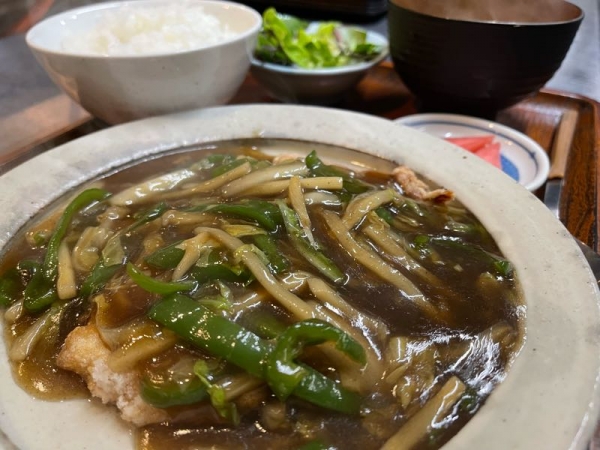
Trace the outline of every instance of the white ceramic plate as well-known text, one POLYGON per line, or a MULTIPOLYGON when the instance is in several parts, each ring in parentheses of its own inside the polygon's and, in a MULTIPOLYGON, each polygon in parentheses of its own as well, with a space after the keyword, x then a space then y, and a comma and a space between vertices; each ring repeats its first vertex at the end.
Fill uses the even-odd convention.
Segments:
POLYGON ((541 146, 529 137, 513 129, 495 122, 468 116, 449 114, 417 114, 400 118, 395 121, 441 138, 489 135, 495 135, 495 141, 501 144, 501 167, 503 172, 531 191, 535 191, 546 181, 549 170, 549 160, 547 154, 541 146))
MULTIPOLYGON (((498 386, 474 418, 445 446, 443 450, 533 450, 585 450, 595 427, 599 410, 600 340, 600 319, 598 286, 580 251, 567 231, 535 196, 480 159, 429 135, 373 116, 322 108, 279 105, 248 105, 217 108, 148 119, 111 128, 79 139, 47 152, 19 166, 0 177, 0 247, 42 207, 83 182, 134 160, 184 146, 229 139, 258 137, 285 138, 335 145, 371 153, 408 165, 427 177, 451 189, 480 219, 494 237, 502 251, 514 263, 526 303, 526 341, 503 383, 498 386), (445 164, 436 164, 442 156, 445 164)), ((121 449, 134 448, 130 432, 117 418, 114 410, 86 401, 52 403, 33 399, 13 383, 4 345, 0 345, 0 426, 0 447, 10 447, 10 442, 22 450, 73 449, 121 449)))

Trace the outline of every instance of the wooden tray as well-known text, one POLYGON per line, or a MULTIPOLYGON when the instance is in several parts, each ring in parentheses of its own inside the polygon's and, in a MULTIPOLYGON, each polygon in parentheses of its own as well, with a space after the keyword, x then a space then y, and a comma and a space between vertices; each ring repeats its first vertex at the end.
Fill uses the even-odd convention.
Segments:
MULTIPOLYGON (((579 96, 548 90, 543 90, 534 96, 498 114, 495 120, 520 131, 534 139, 549 153, 560 117, 565 110, 573 109, 578 112, 578 121, 567 167, 560 207, 560 219, 571 233, 597 251, 600 251, 600 234, 598 193, 600 188, 598 175, 599 169, 598 154, 600 150, 600 131, 599 104, 592 100, 579 96)), ((371 114, 387 118, 394 119, 417 112, 414 100, 393 69, 391 63, 385 62, 371 70, 358 86, 337 107, 371 114)), ((273 102, 263 88, 249 75, 232 103, 256 103, 273 102)), ((543 198, 543 185, 535 194, 543 198)))

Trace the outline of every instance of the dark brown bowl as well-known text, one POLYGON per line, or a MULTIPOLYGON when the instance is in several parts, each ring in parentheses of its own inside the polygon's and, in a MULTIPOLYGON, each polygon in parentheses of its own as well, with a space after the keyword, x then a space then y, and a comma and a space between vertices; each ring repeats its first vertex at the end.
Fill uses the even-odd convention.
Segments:
POLYGON ((478 17, 466 16, 458 12, 458 6, 466 4, 464 0, 409 1, 419 6, 421 12, 406 7, 408 0, 390 0, 388 13, 390 50, 395 69, 406 85, 417 98, 420 110, 457 112, 491 117, 499 110, 514 104, 538 91, 552 76, 560 66, 571 44, 583 18, 583 11, 573 4, 560 0, 552 11, 545 8, 533 17, 519 17, 523 9, 510 12, 505 9, 495 22, 485 14, 478 17))

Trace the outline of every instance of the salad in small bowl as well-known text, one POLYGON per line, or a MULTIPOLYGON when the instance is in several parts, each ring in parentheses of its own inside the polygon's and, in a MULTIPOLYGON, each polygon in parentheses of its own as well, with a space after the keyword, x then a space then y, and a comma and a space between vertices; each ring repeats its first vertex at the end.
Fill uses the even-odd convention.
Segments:
POLYGON ((388 43, 385 37, 377 33, 335 22, 308 22, 293 16, 278 13, 274 8, 268 8, 263 14, 263 24, 254 54, 251 70, 252 74, 265 88, 271 96, 283 102, 290 103, 332 104, 341 100, 345 93, 359 82, 370 68, 388 56, 388 43))

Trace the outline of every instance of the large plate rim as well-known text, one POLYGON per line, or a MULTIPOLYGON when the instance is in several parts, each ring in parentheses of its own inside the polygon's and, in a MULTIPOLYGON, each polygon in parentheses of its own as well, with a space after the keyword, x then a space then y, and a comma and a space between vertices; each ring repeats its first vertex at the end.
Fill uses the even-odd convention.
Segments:
MULTIPOLYGON (((479 216, 517 268, 527 300, 527 339, 520 356, 516 359, 505 381, 497 388, 478 414, 445 446, 444 450, 472 448, 527 450, 531 448, 584 449, 594 429, 599 410, 600 320, 598 287, 581 253, 568 232, 532 194, 477 158, 424 133, 368 115, 324 108, 282 105, 248 105, 221 107, 147 119, 118 126, 84 137, 47 152, 17 167, 0 177, 0 209, 6 213, 0 220, 0 247, 35 212, 61 194, 89 179, 128 162, 174 148, 218 140, 245 137, 291 138, 326 143, 363 150, 407 164, 431 179, 454 190, 459 198, 479 216), (553 326, 561 327, 563 334, 552 336, 553 326), (567 383, 574 374, 576 366, 577 383, 567 383), (442 165, 438 152, 444 155, 442 165)), ((9 416, 16 406, 24 414, 33 414, 37 411, 67 411, 71 414, 56 417, 55 422, 63 425, 74 420, 97 424, 99 416, 108 421, 103 427, 105 431, 119 426, 110 413, 81 402, 65 408, 65 403, 56 404, 33 401, 8 382, 0 385, 0 427, 10 440, 25 450, 50 447, 52 426, 35 423, 39 430, 35 433, 9 416)), ((86 436, 99 435, 103 440, 88 443, 87 448, 107 448, 107 434, 85 432, 86 436)), ((11 376, 6 364, 1 364, 0 373, 5 378, 11 376)), ((5 347, 0 345, 0 359, 6 360, 5 347)))

